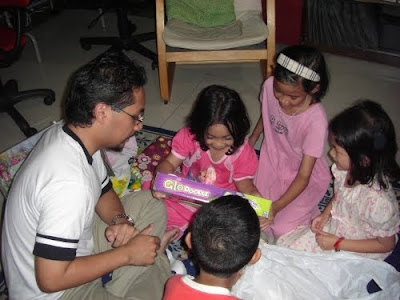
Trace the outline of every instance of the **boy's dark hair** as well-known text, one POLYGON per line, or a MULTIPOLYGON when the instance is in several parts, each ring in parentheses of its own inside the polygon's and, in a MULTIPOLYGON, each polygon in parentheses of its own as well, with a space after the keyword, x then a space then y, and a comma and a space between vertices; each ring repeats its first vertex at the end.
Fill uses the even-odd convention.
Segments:
POLYGON ((239 94, 235 91, 226 87, 217 85, 212 85, 203 89, 199 94, 193 106, 191 113, 187 118, 186 123, 189 128, 191 133, 195 135, 196 139, 200 144, 200 146, 203 151, 209 150, 205 143, 205 136, 209 127, 217 124, 221 124, 226 126, 233 138, 233 144, 232 148, 227 154, 233 154, 244 142, 246 136, 250 129, 250 122, 246 108, 239 94))
POLYGON ((200 268, 209 273, 219 277, 228 277, 242 269, 250 261, 258 247, 260 236, 259 220, 254 210, 246 199, 236 195, 230 195, 221 197, 203 206, 196 214, 193 222, 191 239, 192 241, 192 252, 195 262, 197 262, 200 268))
POLYGON ((358 181, 362 184, 371 183, 375 177, 383 189, 387 189, 387 179, 392 180, 396 180, 400 179, 400 169, 395 157, 398 149, 396 139, 395 130, 392 122, 387 114, 379 104, 370 100, 360 100, 356 104, 346 109, 333 118, 329 124, 329 130, 338 145, 345 149, 349 156, 351 161, 350 176, 348 183, 351 185, 358 181))
POLYGON ((93 109, 97 104, 102 102, 112 107, 113 109, 120 110, 130 105, 134 104, 135 100, 132 96, 132 89, 144 86, 147 80, 144 68, 139 66, 120 51, 107 51, 79 69, 73 76, 70 82, 68 95, 65 100, 65 118, 67 122, 76 126, 84 127, 91 126, 93 119, 93 109))
POLYGON ((326 93, 329 85, 329 78, 325 60, 321 52, 317 48, 301 45, 297 45, 293 46, 289 46, 276 55, 276 58, 282 53, 292 59, 314 71, 320 76, 320 81, 316 82, 306 79, 288 70, 277 63, 275 63, 274 76, 275 79, 280 82, 292 84, 301 84, 306 93, 310 94, 319 83, 320 87, 319 91, 314 94, 315 101, 319 103, 326 93))

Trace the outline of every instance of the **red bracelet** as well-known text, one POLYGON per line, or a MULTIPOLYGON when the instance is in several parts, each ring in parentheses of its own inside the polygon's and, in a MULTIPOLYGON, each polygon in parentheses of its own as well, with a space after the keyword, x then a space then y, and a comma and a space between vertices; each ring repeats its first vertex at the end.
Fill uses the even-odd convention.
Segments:
POLYGON ((334 247, 335 252, 336 252, 340 251, 339 247, 340 243, 344 240, 344 237, 341 237, 335 242, 334 247))

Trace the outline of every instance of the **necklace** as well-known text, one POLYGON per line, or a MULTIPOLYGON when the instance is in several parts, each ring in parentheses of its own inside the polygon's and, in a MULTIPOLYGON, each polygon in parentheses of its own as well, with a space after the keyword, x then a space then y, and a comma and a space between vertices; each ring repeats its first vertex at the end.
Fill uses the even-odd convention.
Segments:
POLYGON ((283 118, 287 120, 287 121, 291 119, 295 116, 300 112, 302 111, 302 109, 308 105, 309 106, 311 105, 311 101, 309 104, 308 101, 305 101, 302 105, 295 110, 292 114, 288 116, 284 111, 282 111, 282 109, 279 105, 279 112, 283 112, 282 113, 281 116, 283 113, 284 117, 283 118))

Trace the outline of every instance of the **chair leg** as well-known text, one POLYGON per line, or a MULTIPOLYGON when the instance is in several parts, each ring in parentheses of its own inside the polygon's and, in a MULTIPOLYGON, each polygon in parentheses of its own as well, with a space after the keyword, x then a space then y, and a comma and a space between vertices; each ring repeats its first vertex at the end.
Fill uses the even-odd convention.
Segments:
POLYGON ((104 18, 103 11, 100 7, 98 10, 99 11, 101 26, 103 29, 104 31, 106 28, 105 20, 104 18))
POLYGON ((39 49, 38 44, 34 36, 31 34, 27 32, 28 33, 25 33, 30 39, 32 41, 35 51, 38 62, 38 63, 42 63, 42 60, 39 49))
POLYGON ((6 111, 12 118, 19 127, 26 137, 29 137, 37 133, 38 131, 34 128, 30 127, 29 123, 26 120, 13 106, 9 106, 6 111))
POLYGON ((47 105, 51 105, 55 100, 55 95, 54 91, 47 89, 35 89, 33 90, 19 91, 17 95, 13 98, 13 104, 17 103, 27 98, 35 98, 44 97, 44 103, 47 105))
POLYGON ((172 83, 174 74, 175 63, 168 63, 165 61, 165 57, 161 56, 159 56, 159 65, 158 67, 159 73, 160 95, 165 104, 168 104, 169 101, 171 96, 172 83))

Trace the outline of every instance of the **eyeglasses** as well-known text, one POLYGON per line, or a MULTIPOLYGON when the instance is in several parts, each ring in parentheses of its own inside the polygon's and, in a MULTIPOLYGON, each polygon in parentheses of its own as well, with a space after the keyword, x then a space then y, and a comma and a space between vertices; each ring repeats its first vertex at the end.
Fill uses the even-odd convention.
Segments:
POLYGON ((138 125, 144 121, 144 114, 143 112, 138 115, 138 116, 136 115, 132 115, 128 113, 122 109, 118 110, 118 112, 122 112, 129 116, 134 120, 134 124, 137 125, 138 125))

